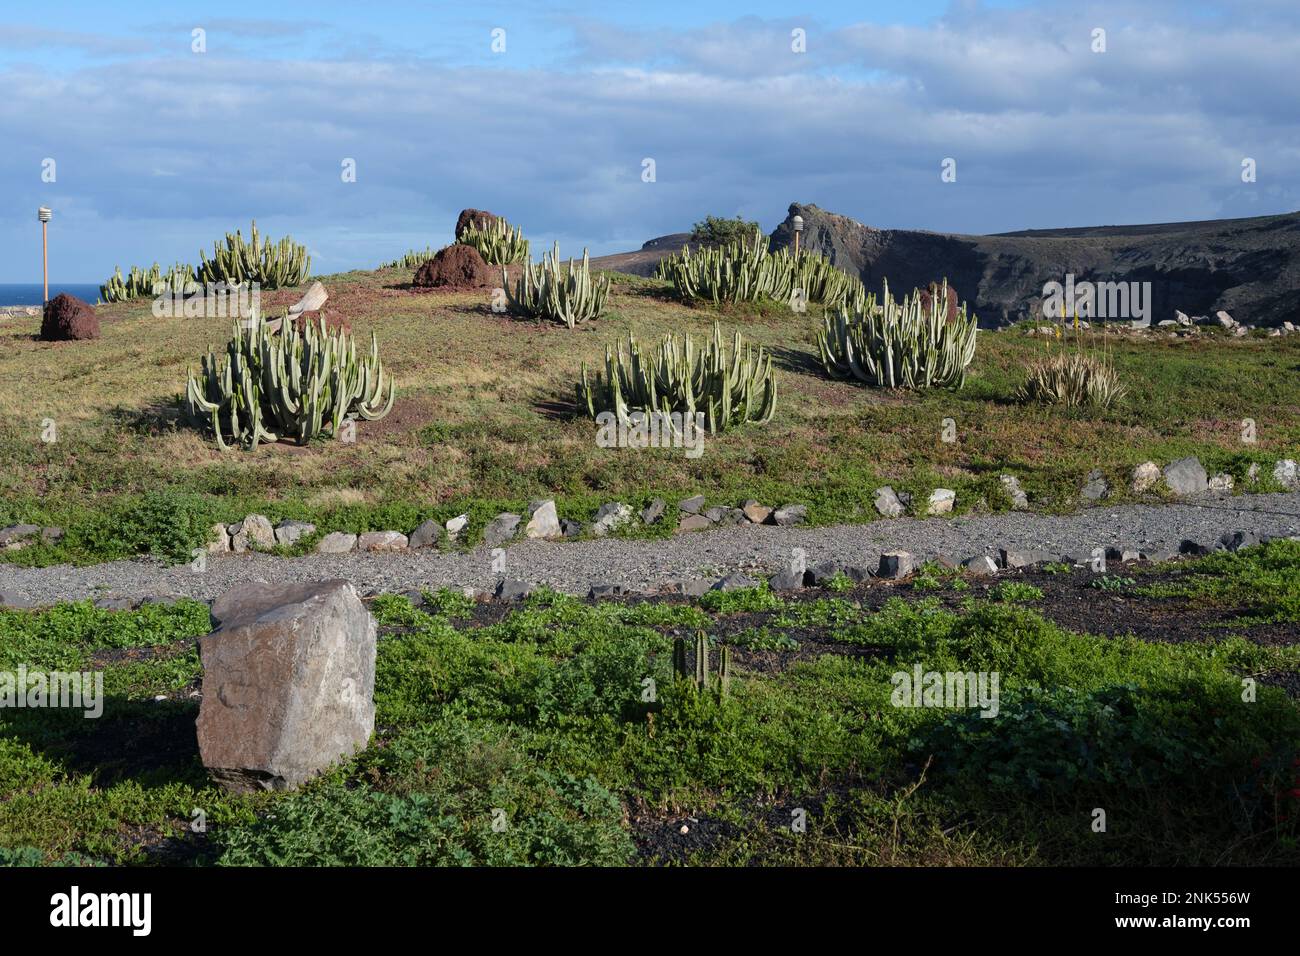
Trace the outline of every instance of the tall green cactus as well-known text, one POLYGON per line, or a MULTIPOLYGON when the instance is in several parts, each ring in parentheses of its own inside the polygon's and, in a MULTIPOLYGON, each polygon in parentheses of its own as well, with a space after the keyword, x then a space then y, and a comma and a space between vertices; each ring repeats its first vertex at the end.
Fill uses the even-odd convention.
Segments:
POLYGON ((274 244, 269 240, 261 241, 254 219, 251 230, 251 241, 246 243, 238 230, 233 234, 227 233, 224 249, 219 243, 215 244, 211 260, 200 250, 201 261, 197 271, 200 283, 226 282, 229 286, 255 282, 263 289, 297 286, 310 276, 310 259, 305 246, 295 243, 287 236, 274 244))
POLYGON ((382 263, 377 267, 381 270, 392 269, 415 269, 435 257, 436 251, 429 247, 422 251, 416 250, 410 250, 402 257, 392 261, 382 263))
POLYGON ((767 238, 758 230, 747 240, 738 239, 721 246, 699 248, 693 252, 687 245, 680 254, 665 257, 656 268, 656 276, 671 281, 675 292, 681 299, 711 301, 716 304, 755 301, 766 299, 787 303, 796 308, 811 302, 833 307, 851 304, 865 294, 861 281, 837 268, 822 256, 803 249, 797 256, 789 250, 770 253, 767 238))
POLYGON ((687 672, 686 639, 681 637, 674 638, 673 649, 673 671, 675 680, 689 680, 696 693, 703 693, 712 690, 719 700, 724 699, 729 695, 731 678, 730 661, 730 648, 724 645, 720 648, 718 669, 715 677, 710 665, 709 638, 702 630, 695 635, 694 674, 687 672))
POLYGON ((106 303, 126 301, 142 297, 151 297, 163 292, 186 294, 194 292, 197 286, 194 267, 177 262, 164 273, 156 262, 150 269, 146 270, 132 266, 128 275, 124 277, 119 267, 115 267, 115 273, 100 288, 100 300, 106 303))
POLYGON ((834 377, 852 377, 875 387, 918 389, 937 387, 959 388, 964 384, 967 369, 973 360, 977 341, 977 318, 962 305, 954 319, 949 321, 949 292, 946 279, 936 294, 923 297, 918 289, 899 302, 891 297, 885 281, 880 305, 870 294, 853 313, 842 307, 836 315, 828 315, 818 336, 818 347, 825 370, 834 377))
POLYGON ((704 413, 707 430, 713 434, 747 422, 763 424, 771 420, 775 410, 776 384, 770 356, 764 349, 745 345, 739 332, 735 333, 730 353, 723 341, 721 327, 715 321, 712 334, 703 349, 697 349, 689 334, 665 336, 653 352, 646 354, 632 336, 617 345, 617 350, 606 349, 604 374, 597 372, 592 382, 584 361, 577 391, 578 405, 594 418, 601 412, 615 412, 621 425, 628 422, 630 412, 681 414, 692 419, 697 412, 704 413))
POLYGON ((286 315, 278 332, 271 331, 260 313, 255 312, 249 319, 234 321, 233 335, 221 360, 210 350, 202 360, 200 376, 189 373, 186 390, 188 411, 192 422, 209 425, 221 449, 228 448, 225 435, 247 448, 293 436, 301 445, 322 434, 339 435, 344 419, 356 415, 369 421, 384 418, 392 408, 396 388, 384 371, 373 332, 369 357, 358 358, 355 342, 345 328, 327 329, 324 318, 300 325, 286 315))
POLYGON ((502 265, 529 261, 529 241, 523 237, 521 228, 512 228, 504 218, 497 217, 480 225, 477 221, 470 222, 462 232, 457 242, 471 246, 477 250, 484 262, 490 265, 502 265))
POLYGON ((589 268, 589 258, 586 248, 579 266, 571 257, 567 267, 559 265, 559 246, 557 240, 551 253, 545 253, 541 265, 525 263, 514 289, 510 289, 507 270, 503 267, 502 274, 509 310, 518 314, 561 322, 571 329, 579 323, 597 318, 604 313, 611 283, 606 275, 592 279, 589 268))

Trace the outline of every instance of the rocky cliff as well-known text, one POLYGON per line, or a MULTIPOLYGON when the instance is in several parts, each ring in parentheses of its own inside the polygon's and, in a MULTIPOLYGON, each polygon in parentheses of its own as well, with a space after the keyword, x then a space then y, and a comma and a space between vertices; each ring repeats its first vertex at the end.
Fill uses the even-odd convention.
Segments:
POLYGON ((774 249, 789 245, 793 237, 792 217, 800 214, 805 221, 803 245, 829 257, 837 266, 861 276, 869 290, 879 289, 883 276, 897 294, 946 277, 988 328, 1041 315, 1044 283, 1065 282, 1068 273, 1078 282, 1150 282, 1152 323, 1173 318, 1176 310, 1193 315, 1211 315, 1222 308, 1239 321, 1262 327, 1300 321, 1300 213, 1241 219, 1146 225, 1035 230, 986 236, 876 229, 812 205, 794 204, 770 238, 774 249))

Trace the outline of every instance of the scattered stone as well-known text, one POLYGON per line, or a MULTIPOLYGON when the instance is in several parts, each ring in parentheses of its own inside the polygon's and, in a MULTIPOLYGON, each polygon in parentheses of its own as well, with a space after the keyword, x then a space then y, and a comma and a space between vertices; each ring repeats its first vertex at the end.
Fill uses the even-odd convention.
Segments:
POLYGON ((1175 319, 1178 325, 1183 326, 1191 326, 1193 323, 1192 319, 1184 312, 1176 310, 1175 319))
POLYGON ((25 610, 37 607, 36 603, 20 592, 13 589, 3 588, 0 592, 0 608, 15 610, 25 610))
POLYGON ((408 539, 408 549, 425 549, 435 547, 439 542, 444 530, 442 525, 434 519, 428 519, 420 524, 411 534, 408 539))
POLYGON ((18 550, 27 546, 42 532, 41 526, 30 524, 16 524, 0 530, 0 546, 6 550, 18 550))
POLYGON ((1131 476, 1130 490, 1135 494, 1140 494, 1155 487, 1161 476, 1160 468, 1155 462, 1147 461, 1135 467, 1131 476))
POLYGON ((1220 310, 1215 313, 1215 318, 1217 322, 1222 328, 1231 329, 1237 326, 1237 323, 1230 314, 1223 310, 1220 310))
POLYGON ((894 580, 906 577, 914 571, 914 559, 910 552, 898 550, 880 554, 877 576, 883 579, 894 580))
POLYGON ((274 530, 275 541, 281 546, 292 546, 303 538, 316 532, 316 525, 309 522, 294 520, 287 520, 280 523, 274 530))
POLYGON ((1295 490, 1300 487, 1300 471, 1295 460, 1289 459, 1282 459, 1276 463, 1273 473, 1273 478, 1281 485, 1289 490, 1295 490))
POLYGON ((598 600, 625 597, 638 592, 622 584, 612 583, 602 583, 591 586, 588 593, 588 600, 598 600))
POLYGON ((1207 491, 1214 493, 1231 493, 1234 487, 1234 479, 1230 474, 1224 473, 1220 473, 1211 477, 1208 482, 1207 491))
POLYGON ((1124 564, 1140 560, 1143 554, 1137 550, 1111 546, 1105 549, 1104 555, 1107 562, 1116 562, 1124 564))
POLYGON ((356 547, 358 536, 354 534, 343 532, 331 532, 323 537, 317 544, 316 552, 326 554, 340 554, 350 552, 356 547))
POLYGON ((253 546, 268 549, 274 548, 276 542, 274 529, 269 519, 261 514, 253 514, 247 516, 239 522, 230 525, 228 529, 231 539, 231 549, 237 553, 243 553, 253 546))
POLYGON ((820 562, 804 573, 804 583, 824 587, 833 579, 838 576, 842 576, 856 584, 860 584, 868 580, 871 576, 869 571, 861 566, 849 565, 835 559, 820 562))
POLYGON ((769 578, 769 587, 774 591, 789 591, 803 589, 805 573, 792 568, 786 568, 769 578))
POLYGON ((1163 473, 1165 483, 1174 494, 1181 497, 1204 493, 1208 486, 1208 478, 1205 470, 1196 457, 1186 457, 1171 463, 1164 468, 1163 473))
POLYGON ((1019 511, 1027 510, 1029 506, 1028 499, 1017 477, 1009 474, 1002 474, 998 478, 1011 502, 1012 509, 1019 511))
POLYGON ((243 584, 216 599, 211 610, 215 630, 198 641, 203 669, 203 694, 196 726, 202 762, 219 785, 234 793, 293 789, 331 765, 365 748, 373 731, 376 624, 349 582, 333 580, 293 585, 243 584))
POLYGON ((426 604, 426 600, 423 591, 416 589, 409 589, 401 592, 400 596, 405 598, 413 607, 418 608, 426 604))
POLYGON ((1210 553, 1213 548, 1192 539, 1184 539, 1180 542, 1179 549, 1179 553, 1183 555, 1199 556, 1203 556, 1210 553))
POLYGON ((505 602, 515 602, 524 600, 532 593, 533 587, 526 582, 516 579, 503 579, 496 587, 494 595, 498 600, 505 602))
POLYGON ((703 509, 706 499, 704 495, 697 495, 680 501, 678 507, 680 511, 689 514, 698 514, 703 509))
POLYGON ((488 523, 483 532, 483 544, 489 548, 496 548, 513 538, 522 519, 519 515, 511 513, 501 513, 488 523))
POLYGON ((153 605, 170 607, 181 601, 188 600, 184 595, 180 595, 168 593, 146 595, 137 602, 137 607, 143 607, 149 605, 153 605))
POLYGON ((710 590, 712 582, 702 578, 671 578, 663 585, 663 589, 666 593, 679 594, 691 597, 698 597, 710 590))
POLYGON ((728 591, 756 587, 758 582, 740 572, 732 572, 719 579, 709 590, 728 591))
POLYGON ((1243 529, 1221 535, 1220 546, 1225 550, 1236 552, 1242 548, 1254 546, 1260 543, 1259 537, 1252 532, 1243 529))
POLYGON ((890 486, 884 486, 875 490, 874 497, 874 507, 881 516, 888 518, 896 518, 902 516, 905 512, 905 508, 898 496, 890 486))
POLYGON ((357 550, 369 552, 388 552, 406 550, 408 546, 408 539, 406 535, 396 531, 381 531, 367 532, 360 535, 357 542, 357 550))
POLYGON ((467 514, 462 514, 449 519, 446 523, 445 528, 451 541, 457 541, 469 524, 469 519, 467 514))
POLYGON ((562 535, 566 538, 572 538, 580 536, 583 531, 583 526, 580 522, 570 519, 561 519, 561 527, 562 535))
POLYGON ((1036 550, 1014 550, 1003 548, 999 550, 998 564, 1004 569, 1016 569, 1029 567, 1053 561, 1055 556, 1044 551, 1036 550))
POLYGON ((1260 471, 1260 467, 1258 463, 1252 462, 1247 469, 1247 481, 1253 485, 1257 483, 1260 471))
POLYGON ((631 507, 620 502, 611 502, 601 506, 597 512, 592 524, 592 533, 598 536, 604 536, 622 526, 632 519, 633 512, 631 507))
POLYGON ((741 509, 716 506, 707 510, 704 515, 712 523, 723 526, 738 526, 750 523, 741 509))
POLYGON ((680 520, 676 531, 681 532, 701 530, 706 529, 712 525, 708 518, 702 515, 692 514, 687 514, 680 520))
POLYGON ((807 507, 800 504, 787 504, 775 509, 770 518, 772 523, 779 526, 788 526, 801 525, 807 521, 807 507))
POLYGON ((939 554, 933 560, 938 566, 946 570, 955 570, 960 566, 960 562, 951 556, 946 554, 939 554))
POLYGON ((93 600, 93 606, 98 609, 112 611, 129 611, 135 608, 136 602, 132 599, 124 597, 103 597, 93 600))
POLYGON ((962 562, 962 567, 969 573, 979 576, 995 575, 998 570, 997 562, 991 557, 987 555, 978 555, 969 558, 962 562))
POLYGON ((666 509, 666 501, 662 498, 656 497, 641 513, 641 519, 647 525, 653 525, 658 522, 663 515, 666 509))
POLYGON ((742 503, 740 510, 747 521, 756 524, 765 524, 772 513, 773 509, 763 505, 755 500, 749 499, 742 503))
POLYGON ((955 501, 955 491, 943 488, 937 488, 930 494, 927 504, 926 514, 933 516, 952 512, 955 501))
POLYGON ((64 539, 65 533, 63 528, 56 526, 50 526, 42 529, 41 534, 42 542, 48 544, 56 544, 64 539))
POLYGON ((213 525, 209 531, 209 542, 207 549, 209 553, 225 553, 231 551, 231 543, 226 524, 219 523, 213 525))
POLYGON ((1098 501, 1108 497, 1110 489, 1102 471, 1097 468, 1088 473, 1080 493, 1082 499, 1090 501, 1098 501))
POLYGON ((529 506, 530 518, 525 528, 525 535, 529 538, 551 538, 560 536, 562 532, 554 500, 546 499, 532 502, 529 506))
POLYGON ((1180 550, 1166 545, 1164 546, 1154 546, 1144 549, 1140 553, 1141 559, 1152 563, 1161 563, 1173 560, 1181 554, 1180 550))

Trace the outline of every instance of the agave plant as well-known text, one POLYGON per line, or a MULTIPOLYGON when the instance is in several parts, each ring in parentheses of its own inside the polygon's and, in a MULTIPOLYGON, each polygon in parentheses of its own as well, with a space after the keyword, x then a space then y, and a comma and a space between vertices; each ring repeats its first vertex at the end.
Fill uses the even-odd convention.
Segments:
POLYGON ((962 306, 953 321, 948 320, 949 294, 946 280, 936 294, 923 297, 918 289, 899 302, 890 297, 887 281, 883 286, 883 297, 878 305, 873 294, 866 296, 852 312, 842 307, 836 315, 828 315, 817 339, 824 368, 834 377, 853 377, 875 387, 918 389, 937 387, 959 388, 964 384, 966 372, 975 355, 978 320, 962 306))
POLYGON ((310 259, 305 246, 293 242, 287 235, 277 243, 261 240, 254 220, 251 229, 251 241, 246 243, 238 229, 234 234, 227 233, 224 247, 215 243, 211 260, 201 251, 197 274, 200 284, 224 282, 231 286, 246 283, 256 283, 263 289, 297 286, 310 276, 310 259))
POLYGON ((499 217, 482 223, 471 221, 462 232, 457 241, 475 247, 486 264, 501 265, 529 261, 529 241, 523 237, 521 228, 512 228, 506 220, 499 217))
POLYGON ((501 270, 509 310, 518 314, 561 322, 571 329, 578 323, 597 318, 604 312, 608 297, 610 284, 608 276, 591 277, 588 254, 585 248, 580 266, 571 258, 566 268, 559 265, 559 246, 557 241, 552 252, 544 254, 542 264, 525 263, 513 290, 511 290, 506 269, 501 270))
POLYGON ((1063 345, 1057 353, 1033 363, 1029 368, 1026 382, 1018 391, 1016 397, 1020 402, 1057 405, 1073 408, 1084 407, 1109 408, 1127 393, 1127 387, 1121 382, 1111 354, 1104 344, 1100 347, 1086 345, 1076 315, 1073 351, 1066 343, 1070 335, 1058 329, 1058 338, 1063 345))
POLYGON ((604 374, 597 372, 591 381, 585 362, 577 389, 578 404, 594 418, 601 412, 613 412, 621 424, 628 423, 631 412, 677 414, 693 419, 697 412, 704 413, 707 430, 713 434, 747 422, 764 423, 770 421, 775 411, 776 387, 770 356, 762 349, 744 345, 740 333, 735 333, 730 353, 725 346, 720 325, 714 323, 712 336, 703 349, 697 349, 689 334, 665 336, 652 353, 646 354, 632 335, 615 350, 606 349, 604 374))
POLYGON ((345 419, 355 416, 368 420, 382 419, 392 408, 396 388, 384 371, 373 332, 369 356, 358 357, 355 342, 344 328, 327 329, 324 318, 299 325, 285 316, 276 333, 256 310, 249 319, 235 320, 232 337, 222 358, 209 351, 197 377, 190 372, 187 383, 187 407, 192 422, 209 425, 221 449, 227 449, 226 435, 246 448, 292 436, 301 444, 323 434, 338 435, 345 419))

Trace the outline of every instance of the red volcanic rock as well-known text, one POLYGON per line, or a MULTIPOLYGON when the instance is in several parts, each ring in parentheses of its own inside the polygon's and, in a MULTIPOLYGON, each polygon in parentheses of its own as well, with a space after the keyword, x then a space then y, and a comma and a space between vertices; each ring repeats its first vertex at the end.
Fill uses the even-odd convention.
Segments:
POLYGON ((463 244, 454 244, 439 250, 432 259, 425 262, 416 270, 413 283, 416 288, 436 288, 446 290, 465 290, 489 287, 502 281, 500 275, 484 262, 476 248, 463 244))
POLYGON ((500 218, 489 212, 484 210, 468 208, 461 211, 458 217, 455 229, 455 238, 459 240, 470 223, 475 223, 478 229, 482 229, 500 218))
POLYGON ((100 328, 98 318, 93 308, 85 302, 67 293, 61 293, 48 302, 45 308, 39 338, 49 341, 59 341, 95 339, 100 338, 100 328))

